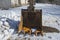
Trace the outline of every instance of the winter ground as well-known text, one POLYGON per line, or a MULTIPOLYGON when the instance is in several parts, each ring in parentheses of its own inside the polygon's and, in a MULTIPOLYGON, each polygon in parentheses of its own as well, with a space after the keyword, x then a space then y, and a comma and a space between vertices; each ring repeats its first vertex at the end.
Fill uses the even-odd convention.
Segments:
MULTIPOLYGON (((21 9, 26 9, 28 7, 26 6, 21 6, 23 7, 11 8, 8 10, 1 10, 0 8, 0 40, 10 40, 8 39, 13 40, 26 40, 24 39, 29 40, 60 40, 60 33, 52 32, 54 33, 44 33, 44 36, 43 37, 39 36, 34 36, 26 35, 28 36, 19 35, 18 37, 18 34, 16 32, 20 19, 21 15, 21 9)), ((42 9, 43 13, 42 11, 42 25, 45 26, 46 26, 58 29, 60 32, 60 6, 58 5, 53 5, 55 4, 51 5, 53 4, 36 4, 35 7, 35 9, 42 9)))

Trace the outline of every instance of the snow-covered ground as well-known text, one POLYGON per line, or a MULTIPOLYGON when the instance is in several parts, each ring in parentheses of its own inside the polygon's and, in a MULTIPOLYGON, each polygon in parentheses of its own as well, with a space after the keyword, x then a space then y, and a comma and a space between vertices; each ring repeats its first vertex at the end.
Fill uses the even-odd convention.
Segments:
MULTIPOLYGON (((16 33, 18 25, 20 20, 21 14, 21 9, 26 9, 28 5, 26 6, 24 6, 15 8, 11 8, 8 10, 0 10, 0 40, 7 40, 8 39, 13 40, 17 39, 15 40, 23 40, 21 39, 25 40, 24 39, 28 40, 30 37, 30 40, 60 40, 60 33, 44 33, 44 36, 43 37, 39 36, 35 37, 37 36, 28 36, 30 35, 25 36, 21 35, 19 37, 17 33, 16 33)), ((42 9, 42 25, 52 27, 58 29, 60 32, 60 6, 59 5, 45 4, 39 4, 39 3, 33 6, 35 6, 35 9, 42 9)))

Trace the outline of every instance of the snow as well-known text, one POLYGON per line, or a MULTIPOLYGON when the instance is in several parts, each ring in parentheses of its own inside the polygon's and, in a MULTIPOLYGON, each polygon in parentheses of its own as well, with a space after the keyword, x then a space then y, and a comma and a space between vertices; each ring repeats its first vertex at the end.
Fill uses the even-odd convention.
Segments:
MULTIPOLYGON (((11 8, 8 10, 0 10, 0 40, 7 40, 8 39, 13 40, 17 39, 18 40, 26 39, 26 40, 30 39, 31 40, 60 40, 59 36, 60 38, 60 33, 44 33, 44 34, 43 38, 42 36, 33 36, 35 35, 32 36, 28 35, 24 36, 23 34, 20 34, 19 37, 17 33, 16 33, 18 25, 21 19, 20 20, 21 16, 21 9, 27 9, 28 5, 26 6, 24 6, 15 8, 11 8)), ((60 11, 60 6, 58 5, 56 5, 52 4, 54 5, 50 4, 41 4, 39 3, 33 6, 35 6, 35 9, 42 9, 43 13, 42 11, 43 15, 42 13, 42 25, 45 26, 52 27, 58 29, 60 32, 60 18, 59 20, 60 16, 60 13, 59 15, 60 11)), ((34 31, 35 31, 35 29, 31 29, 34 31)))
POLYGON ((57 23, 59 22, 58 19, 57 19, 53 16, 49 14, 47 15, 43 15, 42 20, 42 24, 45 26, 53 27, 54 28, 58 28, 56 29, 60 30, 60 26, 59 28, 60 24, 60 23, 57 23), (47 18, 47 16, 48 16, 48 17, 47 18), (58 22, 56 22, 56 21, 57 21, 58 22))
POLYGON ((35 33, 36 29, 31 29, 33 33, 34 31, 35 33))

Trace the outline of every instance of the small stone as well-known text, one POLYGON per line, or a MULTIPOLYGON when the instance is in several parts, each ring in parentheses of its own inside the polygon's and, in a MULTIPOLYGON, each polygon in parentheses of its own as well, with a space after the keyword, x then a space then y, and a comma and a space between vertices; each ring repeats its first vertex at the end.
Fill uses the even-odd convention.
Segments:
POLYGON ((51 38, 53 37, 48 36, 48 38, 52 39, 51 38))
POLYGON ((9 40, 10 40, 10 38, 6 39, 9 40))

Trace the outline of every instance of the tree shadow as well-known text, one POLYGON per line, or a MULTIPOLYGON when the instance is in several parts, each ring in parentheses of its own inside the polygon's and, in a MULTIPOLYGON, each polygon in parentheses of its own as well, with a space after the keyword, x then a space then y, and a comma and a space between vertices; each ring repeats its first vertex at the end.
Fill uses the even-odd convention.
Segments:
POLYGON ((44 26, 43 27, 43 32, 48 33, 53 33, 54 32, 59 33, 60 31, 57 29, 52 27, 44 26))

